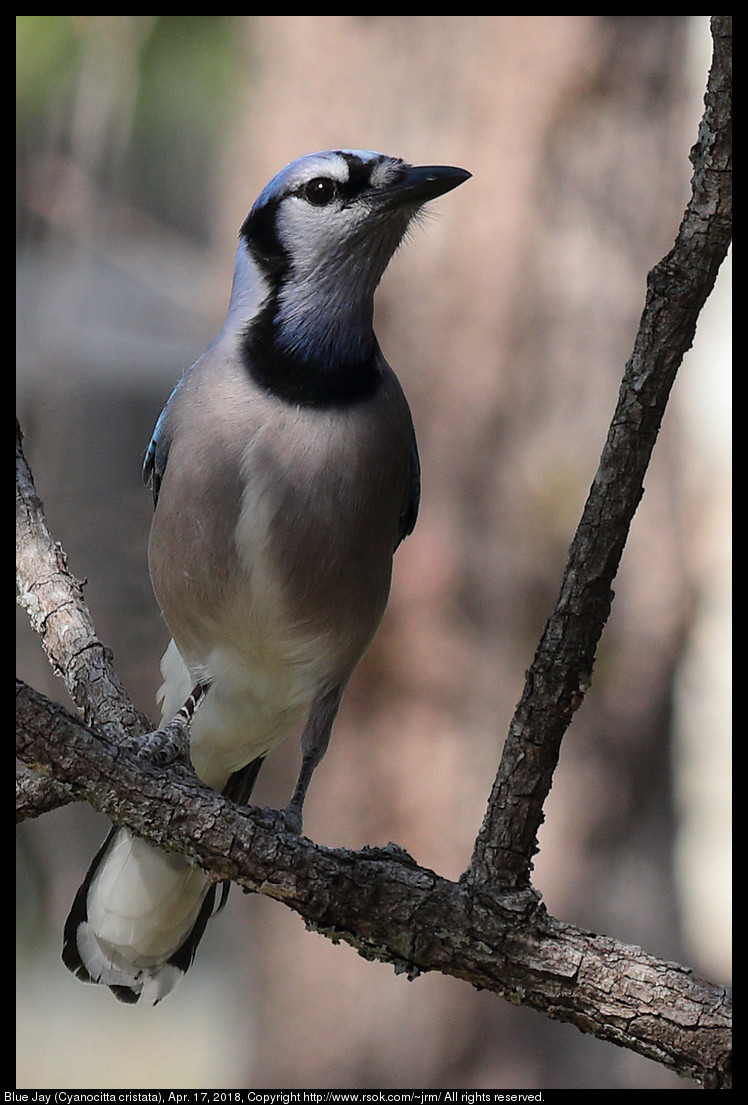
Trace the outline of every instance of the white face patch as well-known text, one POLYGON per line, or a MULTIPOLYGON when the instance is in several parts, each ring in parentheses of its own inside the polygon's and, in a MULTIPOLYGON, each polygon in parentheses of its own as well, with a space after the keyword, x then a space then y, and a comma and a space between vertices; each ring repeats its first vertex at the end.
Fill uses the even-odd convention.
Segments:
POLYGON ((281 242, 289 251, 292 260, 295 279, 302 280, 316 271, 330 257, 340 252, 341 247, 354 236, 359 226, 368 220, 370 213, 366 204, 345 204, 341 199, 335 199, 325 207, 316 207, 299 195, 290 195, 280 203, 276 220, 276 231, 281 242))
MULTIPOLYGON (((360 261, 364 267, 373 249, 378 254, 382 228, 390 219, 373 218, 378 207, 373 197, 397 179, 404 163, 400 160, 367 150, 346 149, 320 152, 297 159, 275 176, 262 192, 253 208, 253 213, 260 214, 266 207, 272 211, 274 232, 293 267, 289 282, 301 286, 311 278, 317 279, 330 263, 334 266, 342 293, 350 283, 340 265, 349 250, 364 251, 360 261), (314 193, 306 194, 304 187, 316 181, 331 181, 339 186, 339 195, 330 190, 323 202, 314 202, 314 193), (358 239, 362 229, 372 241, 372 246, 363 245, 358 239)), ((412 214, 412 209, 404 220, 392 219, 397 229, 390 250, 390 256, 399 241, 412 214)), ((379 265, 372 281, 364 281, 364 294, 372 293, 383 270, 379 265)))
POLYGON ((357 237, 360 227, 368 225, 376 237, 376 224, 372 223, 372 204, 366 200, 366 187, 360 202, 355 195, 344 195, 351 178, 351 166, 348 159, 355 157, 369 169, 371 192, 387 186, 397 175, 401 162, 369 151, 346 151, 314 154, 291 165, 283 182, 283 197, 278 204, 276 219, 276 232, 293 261, 295 279, 302 282, 335 257, 339 262, 345 253, 347 244, 357 237), (331 180, 340 184, 343 195, 332 198, 330 202, 321 204, 310 202, 303 192, 304 185, 317 178, 331 180))

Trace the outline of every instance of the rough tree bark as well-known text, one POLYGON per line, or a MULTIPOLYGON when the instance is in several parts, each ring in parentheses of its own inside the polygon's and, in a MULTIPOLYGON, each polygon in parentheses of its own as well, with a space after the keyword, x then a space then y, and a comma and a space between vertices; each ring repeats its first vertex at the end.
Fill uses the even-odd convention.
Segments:
POLYGON ((698 315, 713 286, 731 236, 731 17, 713 16, 714 53, 699 136, 691 154, 694 171, 691 196, 672 250, 650 273, 640 327, 597 472, 572 546, 557 605, 548 621, 510 728, 472 863, 458 883, 420 866, 397 845, 355 852, 329 849, 286 834, 272 811, 240 808, 204 786, 183 766, 160 770, 135 760, 123 747, 123 739, 149 730, 148 720, 133 708, 91 623, 79 583, 67 570, 64 554, 49 536, 18 437, 17 494, 19 593, 56 672, 62 676, 83 716, 83 722, 20 682, 17 693, 18 756, 37 773, 21 772, 17 801, 18 817, 34 816, 72 800, 82 800, 161 847, 185 854, 218 879, 232 879, 246 890, 267 894, 297 911, 310 927, 352 945, 363 957, 387 961, 410 976, 433 970, 458 977, 655 1060, 711 1089, 730 1087, 730 1001, 725 989, 695 977, 687 968, 656 959, 640 949, 568 925, 548 915, 529 879, 538 831, 564 733, 590 682, 596 648, 614 597, 611 590, 675 374, 693 338, 698 315))

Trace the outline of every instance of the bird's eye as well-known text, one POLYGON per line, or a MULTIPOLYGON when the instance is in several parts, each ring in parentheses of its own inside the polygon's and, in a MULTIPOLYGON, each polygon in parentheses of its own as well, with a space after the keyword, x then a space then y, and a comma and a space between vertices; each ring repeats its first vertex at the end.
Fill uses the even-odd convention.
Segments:
POLYGON ((319 207, 328 205, 334 199, 337 194, 337 186, 335 182, 328 178, 319 177, 310 181, 304 186, 303 193, 305 199, 313 205, 319 207))

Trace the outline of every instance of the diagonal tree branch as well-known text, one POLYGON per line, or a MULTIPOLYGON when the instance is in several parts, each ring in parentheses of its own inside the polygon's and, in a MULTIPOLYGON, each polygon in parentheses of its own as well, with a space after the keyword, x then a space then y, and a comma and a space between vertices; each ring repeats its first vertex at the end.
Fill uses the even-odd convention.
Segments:
POLYGON ((731 72, 731 16, 713 16, 714 53, 705 96, 705 111, 691 158, 694 169, 691 195, 673 248, 649 273, 646 299, 632 356, 627 364, 616 409, 598 467, 570 552, 557 605, 548 621, 510 726, 488 808, 466 877, 506 888, 528 886, 542 816, 564 735, 590 683, 596 648, 609 614, 613 596, 611 588, 634 515, 643 494, 643 482, 677 370, 693 340, 699 314, 712 289, 731 240, 732 211, 731 72))
MULTIPOLYGON (((120 739, 148 732, 152 727, 146 717, 133 706, 115 670, 111 651, 99 641, 83 595, 83 584, 69 571, 65 552, 49 535, 43 508, 23 451, 23 434, 17 421, 16 426, 16 571, 18 603, 26 609, 32 626, 39 635, 53 670, 63 681, 87 722, 120 739)), ((25 772, 17 776, 16 820, 39 815, 72 800, 71 789, 60 786, 53 777, 25 772)))
POLYGON ((239 807, 204 785, 187 768, 158 769, 137 760, 116 743, 89 730, 60 707, 20 683, 17 693, 19 756, 55 776, 92 806, 159 846, 182 853, 220 879, 230 878, 247 890, 262 893, 286 904, 305 919, 307 926, 354 947, 363 957, 387 962, 412 979, 422 972, 438 971, 466 981, 640 1053, 706 1085, 721 1086, 729 1082, 730 998, 724 989, 696 977, 686 968, 654 958, 638 948, 555 921, 526 891, 495 895, 454 883, 421 866, 396 845, 356 852, 322 847, 287 833, 275 811, 239 807))
POLYGON ((69 572, 64 551, 50 536, 44 516, 43 505, 36 491, 32 475, 23 452, 23 437, 20 427, 16 422, 16 568, 18 601, 27 611, 33 629, 41 635, 42 644, 55 674, 62 678, 73 700, 81 710, 85 720, 103 731, 120 737, 137 736, 153 728, 146 716, 134 708, 114 667, 112 652, 99 641, 83 595, 83 584, 69 572))

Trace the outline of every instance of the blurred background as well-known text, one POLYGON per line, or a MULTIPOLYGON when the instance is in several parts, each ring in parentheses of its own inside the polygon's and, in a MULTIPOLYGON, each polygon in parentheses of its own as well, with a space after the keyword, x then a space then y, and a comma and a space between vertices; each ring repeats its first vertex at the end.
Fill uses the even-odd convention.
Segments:
MULTIPOLYGON (((436 204, 392 263, 377 297, 377 334, 412 403, 424 470, 420 523, 397 554, 391 604, 379 634, 353 680, 306 806, 305 832, 319 843, 353 848, 396 842, 446 877, 457 878, 467 865, 526 669, 557 595, 566 554, 594 473, 642 309, 646 273, 672 245, 685 203, 711 48, 706 16, 111 16, 17 17, 18 406, 28 456, 52 531, 85 587, 97 628, 137 706, 154 716, 160 657, 169 638, 151 593, 145 557, 152 502, 139 471, 153 425, 174 384, 220 327, 228 300, 238 228, 261 187, 290 159, 323 147, 370 147, 416 162, 463 165, 474 179, 436 204)), ((194 966, 174 995, 155 1009, 121 1006, 106 989, 79 985, 59 961, 68 906, 108 825, 88 808, 73 805, 22 827, 18 835, 18 1087, 676 1088, 685 1085, 662 1067, 450 978, 428 975, 413 982, 315 934, 281 904, 234 890, 225 911, 210 925, 194 966)), ((535 863, 535 882, 552 914, 683 963, 717 982, 729 982, 729 266, 726 262, 677 382, 615 586, 616 601, 599 650, 591 689, 564 742, 535 863)), ((266 762, 255 796, 260 804, 285 805, 296 774, 299 750, 291 741, 266 762)), ((66 699, 20 613, 18 674, 52 698, 66 699)))

